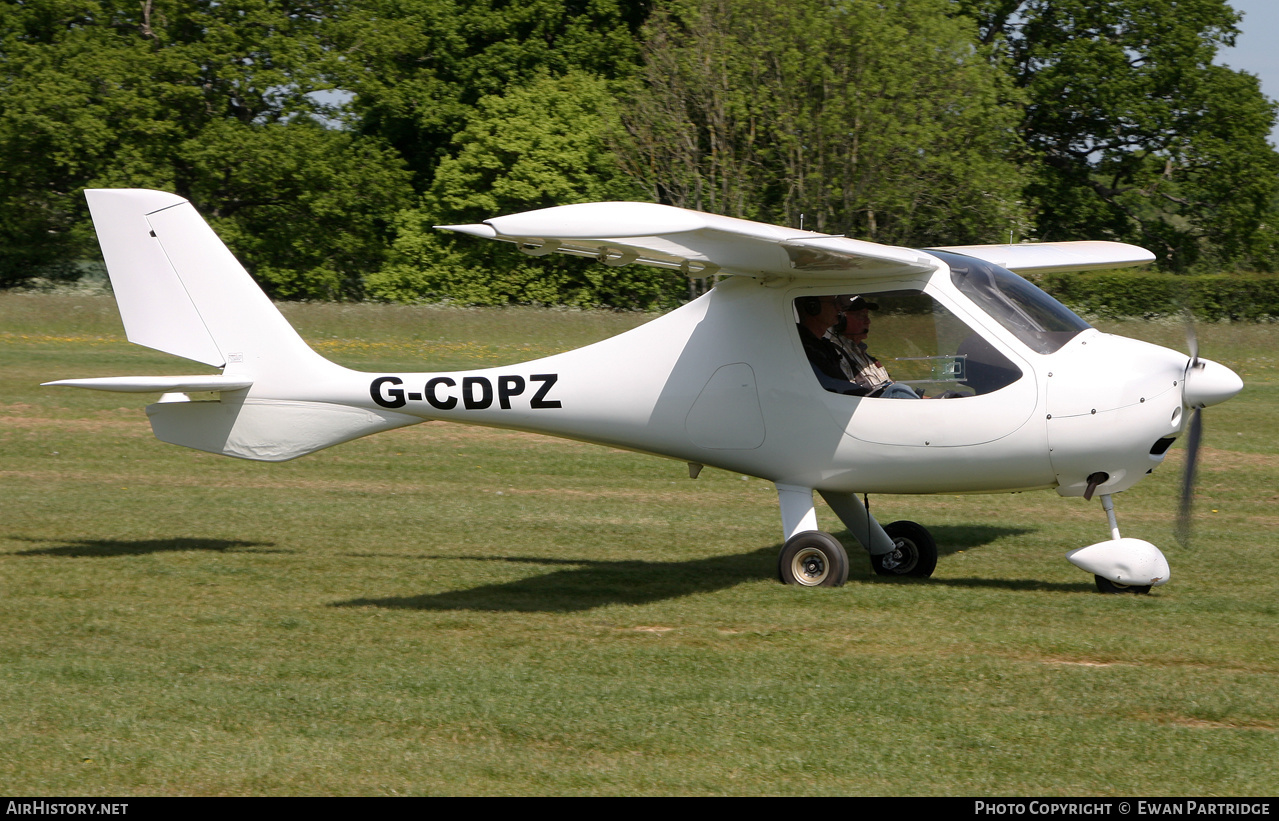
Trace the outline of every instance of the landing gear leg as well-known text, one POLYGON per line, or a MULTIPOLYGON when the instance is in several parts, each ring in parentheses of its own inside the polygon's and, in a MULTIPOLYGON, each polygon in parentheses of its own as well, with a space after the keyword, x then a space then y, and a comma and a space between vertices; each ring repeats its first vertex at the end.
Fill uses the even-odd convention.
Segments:
POLYGON ((862 500, 858 499, 857 494, 826 491, 819 491, 823 498, 848 529, 849 533, 873 556, 891 552, 897 548, 893 540, 873 517, 862 500))
POLYGON ((777 487, 782 518, 785 543, 778 560, 778 576, 783 583, 811 587, 819 586, 830 587, 843 586, 847 581, 849 566, 847 554, 842 544, 830 534, 818 530, 811 488, 778 483, 777 487))
POLYGON ((1121 537, 1115 516, 1112 498, 1108 493, 1101 496, 1102 505, 1106 513, 1112 539, 1069 552, 1066 557, 1072 564, 1093 575, 1098 590, 1105 594, 1148 594, 1152 587, 1166 583, 1171 575, 1165 556, 1152 544, 1139 539, 1121 537))
POLYGON ((848 528, 850 533, 862 543, 869 553, 873 570, 879 575, 894 576, 929 577, 935 570, 937 559, 936 544, 928 530, 919 524, 908 521, 900 521, 881 527, 870 514, 866 504, 854 494, 821 491, 823 497, 848 528))

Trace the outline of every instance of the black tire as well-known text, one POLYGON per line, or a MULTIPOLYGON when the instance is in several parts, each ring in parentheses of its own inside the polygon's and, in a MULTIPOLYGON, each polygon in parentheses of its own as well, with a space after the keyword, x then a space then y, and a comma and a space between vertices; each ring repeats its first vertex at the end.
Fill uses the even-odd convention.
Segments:
POLYGON ((846 583, 849 571, 849 560, 845 549, 839 541, 829 534, 821 531, 808 531, 797 534, 789 539, 780 552, 778 568, 779 578, 784 584, 806 586, 840 587, 846 583))
POLYGON ((924 578, 930 577, 935 569, 938 556, 935 542, 928 530, 917 523, 905 520, 889 523, 883 528, 898 547, 890 553, 870 556, 872 567, 876 575, 924 578))
POLYGON ((1140 595, 1149 594, 1151 589, 1150 585, 1141 586, 1139 585, 1124 585, 1115 583, 1098 575, 1094 576, 1097 588, 1102 594, 1133 594, 1140 595))

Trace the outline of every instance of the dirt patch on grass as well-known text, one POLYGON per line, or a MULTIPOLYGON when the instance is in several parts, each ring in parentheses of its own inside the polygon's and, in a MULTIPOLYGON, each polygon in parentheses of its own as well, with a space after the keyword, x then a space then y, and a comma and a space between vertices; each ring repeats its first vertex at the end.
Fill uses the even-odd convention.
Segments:
POLYGON ((1274 724, 1268 722, 1254 721, 1215 721, 1182 716, 1172 717, 1143 714, 1139 718, 1162 724, 1171 724, 1177 726, 1199 729, 1250 730, 1260 730, 1268 732, 1274 732, 1279 730, 1274 724))
MULTIPOLYGON (((1242 469, 1279 469, 1279 454, 1261 453, 1250 453, 1204 447, 1200 450, 1199 469, 1205 471, 1214 473, 1236 471, 1242 469)), ((1184 460, 1184 451, 1177 450, 1169 453, 1167 459, 1168 464, 1176 464, 1179 471, 1184 460)))
POLYGON ((140 434, 150 435, 150 428, 144 419, 113 418, 102 416, 86 419, 69 419, 29 416, 0 416, 0 428, 15 430, 30 430, 52 428, 68 432, 99 433, 110 430, 115 431, 135 430, 140 434))

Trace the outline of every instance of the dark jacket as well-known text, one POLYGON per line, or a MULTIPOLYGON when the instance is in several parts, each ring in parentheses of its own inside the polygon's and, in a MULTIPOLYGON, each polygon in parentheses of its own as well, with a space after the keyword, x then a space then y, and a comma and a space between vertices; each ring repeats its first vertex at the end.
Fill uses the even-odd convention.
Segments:
POLYGON ((832 392, 861 396, 867 395, 870 391, 848 380, 844 375, 841 363, 844 355, 834 343, 816 336, 800 323, 797 328, 803 347, 815 374, 823 388, 832 392))

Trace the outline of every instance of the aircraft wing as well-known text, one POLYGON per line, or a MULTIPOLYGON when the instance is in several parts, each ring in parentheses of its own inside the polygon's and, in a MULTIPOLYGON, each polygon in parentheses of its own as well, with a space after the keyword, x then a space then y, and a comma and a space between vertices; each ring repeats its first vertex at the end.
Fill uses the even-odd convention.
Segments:
POLYGON ((979 245, 940 247, 931 250, 946 251, 973 257, 990 262, 1017 273, 1046 273, 1129 267, 1146 264, 1155 261, 1155 254, 1135 245, 1106 241, 1071 241, 1065 242, 1031 243, 1004 245, 979 245))
POLYGON ((768 278, 842 279, 933 271, 937 261, 919 251, 650 203, 610 202, 567 205, 493 218, 478 224, 435 227, 513 243, 526 253, 536 256, 559 253, 591 257, 612 266, 634 263, 677 269, 690 276, 704 277, 716 274, 768 278))

